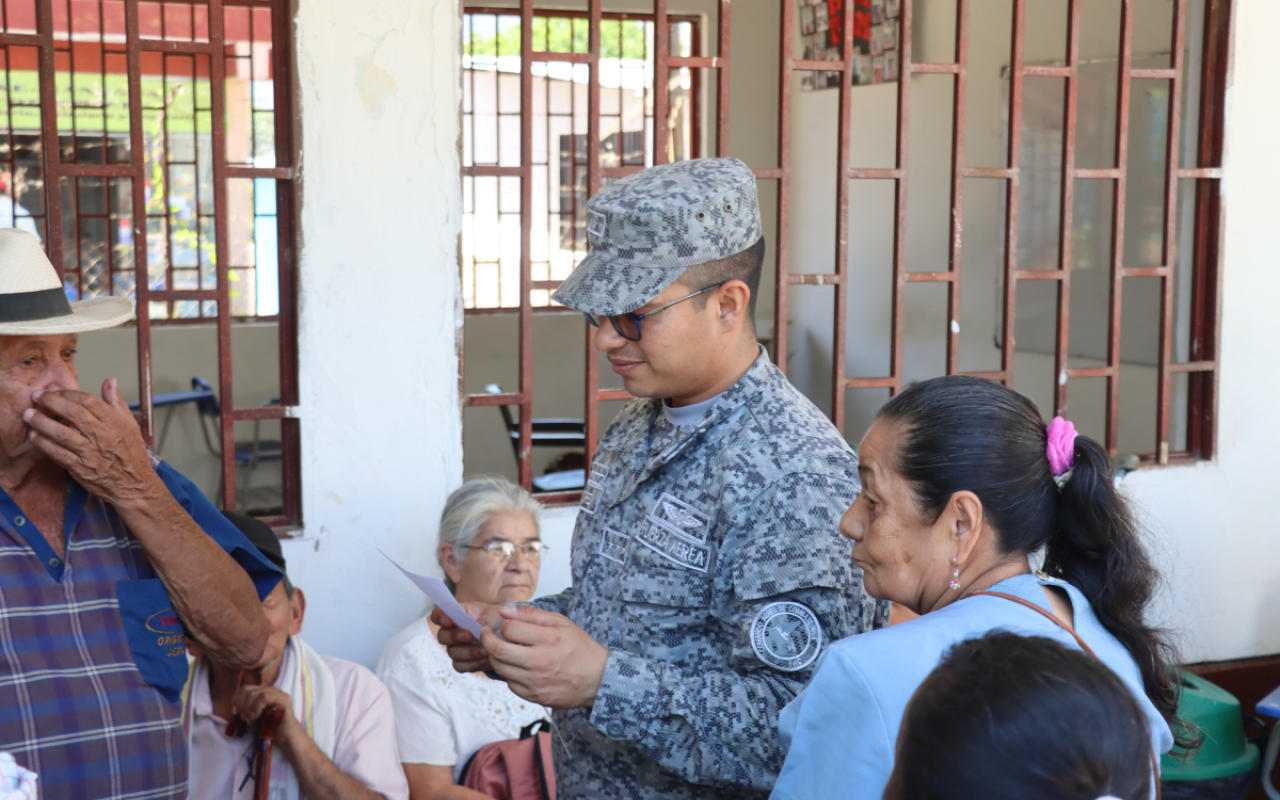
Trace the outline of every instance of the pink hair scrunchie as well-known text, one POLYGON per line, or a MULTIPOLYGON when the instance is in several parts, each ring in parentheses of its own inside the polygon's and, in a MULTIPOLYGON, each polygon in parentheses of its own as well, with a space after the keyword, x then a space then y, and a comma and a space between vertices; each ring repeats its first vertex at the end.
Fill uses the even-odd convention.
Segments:
POLYGON ((1071 470, 1074 460, 1074 441, 1078 437, 1074 424, 1059 416, 1054 418, 1047 427, 1048 441, 1046 454, 1054 477, 1060 477, 1071 470))

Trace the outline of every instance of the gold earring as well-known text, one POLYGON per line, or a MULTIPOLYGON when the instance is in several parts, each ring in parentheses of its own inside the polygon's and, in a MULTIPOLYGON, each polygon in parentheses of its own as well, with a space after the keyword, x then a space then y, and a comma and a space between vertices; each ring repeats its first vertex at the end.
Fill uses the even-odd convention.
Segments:
POLYGON ((959 576, 958 559, 954 557, 952 561, 953 569, 953 578, 950 583, 949 588, 956 591, 960 590, 959 576))

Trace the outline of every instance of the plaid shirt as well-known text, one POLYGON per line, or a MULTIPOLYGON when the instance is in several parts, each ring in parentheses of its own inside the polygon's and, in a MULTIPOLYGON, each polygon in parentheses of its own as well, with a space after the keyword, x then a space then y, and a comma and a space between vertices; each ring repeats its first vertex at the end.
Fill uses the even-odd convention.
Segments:
MULTIPOLYGON (((181 624, 171 610, 163 634, 148 625, 131 636, 121 602, 125 589, 164 590, 142 547, 111 507, 94 497, 68 476, 65 528, 66 553, 57 554, 7 493, 0 489, 0 749, 14 754, 19 764, 38 773, 43 798, 112 798, 134 800, 187 797, 188 758, 180 703, 146 680, 134 656, 139 632, 148 644, 163 645, 159 654, 180 657, 185 674, 181 624)), ((192 518, 248 571, 263 598, 278 581, 278 573, 187 479, 157 460, 157 473, 192 518)))

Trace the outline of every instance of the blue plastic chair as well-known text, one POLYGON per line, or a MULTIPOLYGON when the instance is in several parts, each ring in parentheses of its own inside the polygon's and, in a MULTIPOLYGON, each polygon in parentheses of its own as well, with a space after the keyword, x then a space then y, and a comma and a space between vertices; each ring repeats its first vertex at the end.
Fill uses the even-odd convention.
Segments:
MULTIPOLYGON (((155 449, 158 456, 163 449, 174 414, 179 407, 188 403, 196 403, 198 407, 211 400, 216 408, 216 396, 208 383, 201 378, 194 378, 192 390, 153 394, 152 399, 153 409, 165 408, 165 415, 155 449), (196 381, 201 382, 198 387, 196 381)), ((139 411, 141 407, 140 401, 129 404, 129 408, 134 411, 139 411)))

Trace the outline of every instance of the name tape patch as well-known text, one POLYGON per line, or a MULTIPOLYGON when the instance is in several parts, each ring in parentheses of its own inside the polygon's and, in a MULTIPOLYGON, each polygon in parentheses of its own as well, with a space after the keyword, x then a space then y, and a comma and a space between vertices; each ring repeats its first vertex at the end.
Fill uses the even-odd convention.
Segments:
POLYGON ((710 551, 708 547, 692 542, 679 532, 671 528, 664 522, 652 516, 647 516, 641 525, 637 536, 637 540, 664 558, 683 567, 706 573, 710 562, 710 551))
POLYGON ((599 544, 598 551, 600 555, 619 564, 625 564, 631 537, 609 528, 604 528, 599 544))
POLYGON ((583 490, 582 497, 580 504, 580 510, 589 514, 594 514, 595 510, 603 492, 603 487, 596 483, 588 482, 583 490))
POLYGON ((593 463, 587 481, 599 485, 603 485, 609 472, 608 467, 601 463, 600 459, 596 459, 593 463))
POLYGON ((770 603, 758 612, 751 625, 751 643, 758 658, 767 665, 780 671, 791 672, 803 669, 815 661, 822 647, 822 633, 819 621, 813 611, 803 604, 789 601, 770 603))
POLYGON ((703 543, 707 541, 710 525, 709 516, 681 500, 667 493, 663 493, 655 505, 651 513, 652 517, 666 524, 688 538, 703 543))

